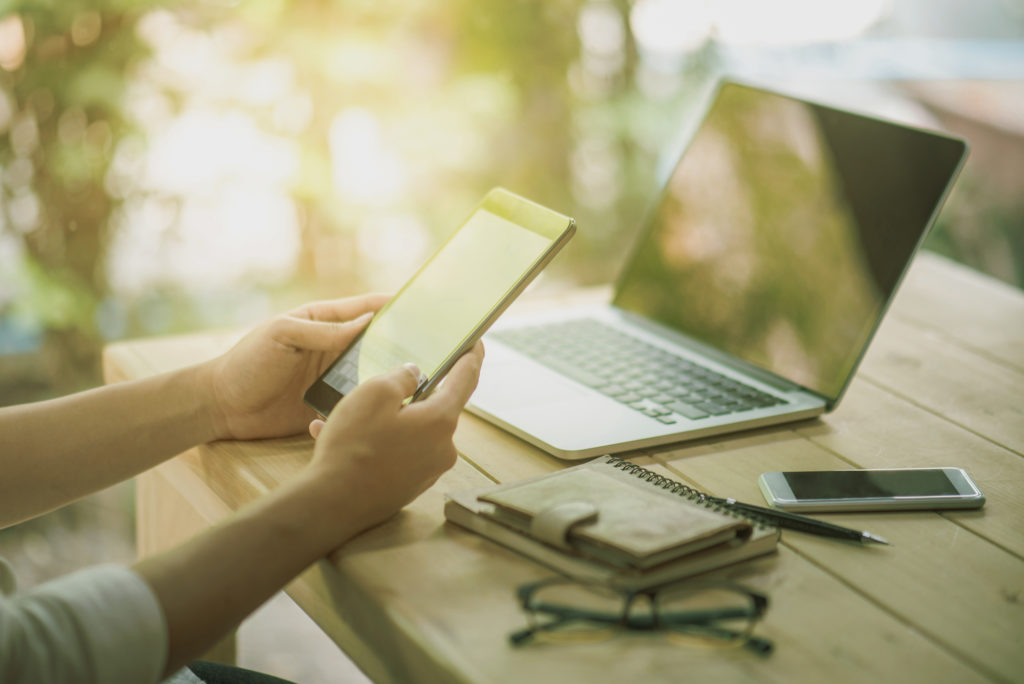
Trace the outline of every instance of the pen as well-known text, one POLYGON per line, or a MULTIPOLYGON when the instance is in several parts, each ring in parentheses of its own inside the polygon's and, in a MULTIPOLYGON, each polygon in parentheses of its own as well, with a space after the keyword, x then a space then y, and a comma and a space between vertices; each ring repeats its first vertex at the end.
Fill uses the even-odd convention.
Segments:
POLYGON ((731 509, 752 513, 773 523, 782 528, 791 529, 817 535, 869 543, 890 544, 887 540, 869 532, 849 528, 818 520, 807 516, 745 503, 730 498, 708 497, 715 503, 731 509))

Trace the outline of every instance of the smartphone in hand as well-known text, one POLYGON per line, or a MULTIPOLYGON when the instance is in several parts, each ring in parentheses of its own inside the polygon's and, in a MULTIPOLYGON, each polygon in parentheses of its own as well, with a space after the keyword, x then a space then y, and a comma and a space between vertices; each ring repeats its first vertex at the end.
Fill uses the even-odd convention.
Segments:
POLYGON ((340 399, 364 381, 408 362, 415 363, 421 370, 420 384, 411 400, 423 399, 434 389, 458 358, 472 347, 499 316, 554 257, 575 233, 575 220, 498 187, 488 193, 465 222, 374 317, 360 335, 305 393, 304 402, 325 418, 340 399))

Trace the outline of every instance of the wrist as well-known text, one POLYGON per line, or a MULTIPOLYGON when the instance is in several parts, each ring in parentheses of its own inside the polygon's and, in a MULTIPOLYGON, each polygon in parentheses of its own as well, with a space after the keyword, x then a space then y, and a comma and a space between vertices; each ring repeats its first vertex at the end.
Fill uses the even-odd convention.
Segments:
POLYGON ((175 442, 182 442, 189 447, 223 438, 215 419, 216 403, 209 380, 207 364, 198 364, 140 381, 148 387, 137 401, 154 402, 154 406, 145 405, 136 407, 147 411, 148 420, 164 424, 165 429, 173 430, 175 442))
POLYGON ((295 502, 306 518, 300 528, 317 557, 324 557, 375 523, 360 504, 358 494, 345 482, 339 483, 337 477, 325 477, 309 467, 276 491, 282 498, 295 502))
POLYGON ((232 438, 227 415, 222 405, 216 384, 217 368, 217 358, 191 367, 195 377, 197 398, 206 418, 206 431, 208 437, 207 441, 212 441, 232 438))

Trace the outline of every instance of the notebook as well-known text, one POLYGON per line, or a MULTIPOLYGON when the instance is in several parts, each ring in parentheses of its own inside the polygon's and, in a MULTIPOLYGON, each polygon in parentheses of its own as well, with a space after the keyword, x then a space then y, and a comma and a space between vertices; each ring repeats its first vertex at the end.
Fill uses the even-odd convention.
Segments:
POLYGON ((813 417, 836 408, 912 257, 938 212, 966 156, 965 141, 728 81, 719 86, 702 121, 669 177, 637 240, 608 305, 502 319, 485 338, 487 354, 479 384, 468 409, 559 458, 578 459, 813 417))
POLYGON ((518 482, 446 496, 445 517, 452 522, 491 539, 580 581, 602 582, 633 590, 657 586, 773 551, 777 546, 778 530, 709 502, 703 493, 614 456, 606 456, 581 465, 518 482))

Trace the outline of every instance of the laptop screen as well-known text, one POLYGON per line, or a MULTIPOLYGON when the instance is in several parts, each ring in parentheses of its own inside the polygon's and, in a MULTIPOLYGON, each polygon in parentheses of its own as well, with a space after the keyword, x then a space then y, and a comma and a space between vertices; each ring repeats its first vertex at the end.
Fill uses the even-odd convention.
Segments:
POLYGON ((675 170, 616 289, 614 305, 667 326, 836 401, 848 382, 903 273, 961 163, 967 147, 959 140, 735 84, 724 84, 675 170))

